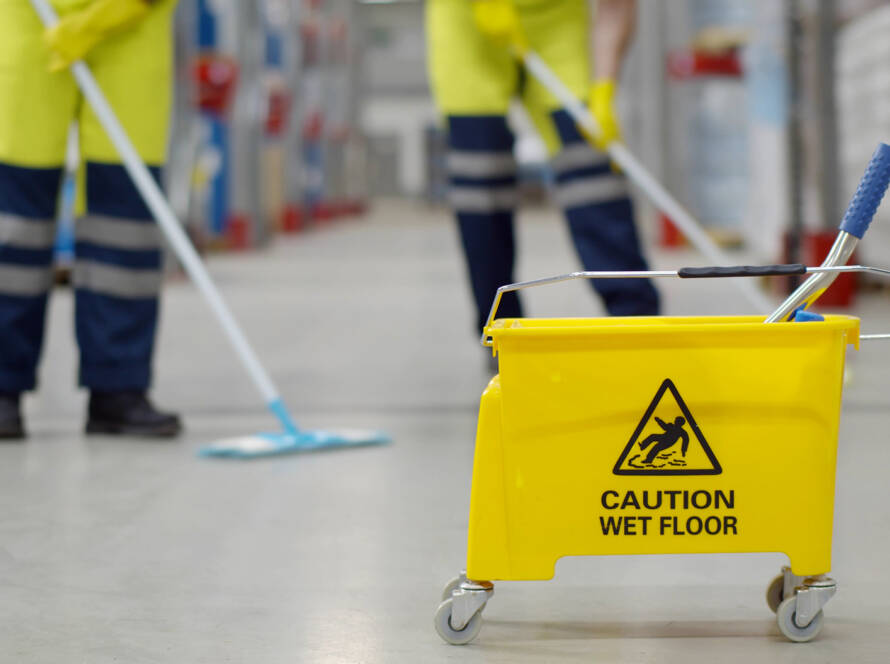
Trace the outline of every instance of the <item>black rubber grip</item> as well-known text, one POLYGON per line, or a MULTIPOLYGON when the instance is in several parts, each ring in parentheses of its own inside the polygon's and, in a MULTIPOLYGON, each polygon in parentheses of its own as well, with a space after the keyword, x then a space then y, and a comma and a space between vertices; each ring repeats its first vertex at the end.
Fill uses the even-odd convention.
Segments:
POLYGON ((696 267, 685 267, 678 270, 678 277, 683 278, 743 277, 795 275, 806 274, 806 266, 802 264, 779 264, 775 265, 755 266, 696 267))

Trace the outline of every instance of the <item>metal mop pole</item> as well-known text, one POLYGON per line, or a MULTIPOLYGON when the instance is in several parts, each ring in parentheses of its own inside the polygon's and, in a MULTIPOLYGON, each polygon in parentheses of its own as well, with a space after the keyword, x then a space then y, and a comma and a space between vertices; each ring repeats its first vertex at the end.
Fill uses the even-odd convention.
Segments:
MULTIPOLYGON (((296 433, 297 429, 275 386, 256 355, 239 325, 220 294, 166 199, 132 144, 88 67, 83 61, 77 61, 71 67, 72 75, 122 159, 125 167, 187 273, 212 310, 236 353, 267 405, 288 433, 296 433)), ((57 15, 47 0, 29 0, 46 27, 50 27, 58 21, 57 15)))
MULTIPOLYGON (((670 218, 697 249, 715 264, 728 264, 732 261, 711 239, 693 217, 651 174, 623 143, 614 140, 608 149, 610 158, 649 198, 653 204, 670 218)), ((599 135, 599 127, 587 108, 583 105, 537 54, 529 50, 523 50, 518 53, 528 71, 551 92, 579 126, 590 136, 599 135)), ((735 284, 753 306, 759 311, 765 312, 774 308, 772 303, 750 280, 735 280, 735 284)))
MULTIPOLYGON (((822 267, 840 266, 845 264, 866 232, 883 197, 890 183, 890 145, 881 142, 876 148, 844 215, 838 235, 829 253, 823 262, 822 267)), ((826 271, 813 274, 790 295, 764 322, 770 323, 786 321, 793 317, 798 309, 805 309, 821 296, 837 277, 838 271, 826 271)))

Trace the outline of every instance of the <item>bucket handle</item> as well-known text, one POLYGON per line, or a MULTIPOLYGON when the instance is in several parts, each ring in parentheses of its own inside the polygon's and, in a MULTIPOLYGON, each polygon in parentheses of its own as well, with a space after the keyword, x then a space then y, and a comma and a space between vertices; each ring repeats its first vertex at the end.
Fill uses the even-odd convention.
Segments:
MULTIPOLYGON (((692 279, 698 278, 753 277, 852 272, 874 274, 885 277, 890 277, 890 269, 859 265, 843 266, 828 266, 808 267, 801 264, 774 264, 776 265, 754 266, 747 265, 739 266, 685 267, 678 270, 646 271, 581 271, 504 285, 498 288, 481 336, 481 344, 490 348, 493 344, 490 329, 495 319, 502 297, 504 293, 580 279, 670 278, 692 279)), ((861 335, 859 339, 890 339, 890 334, 885 335, 861 335)))

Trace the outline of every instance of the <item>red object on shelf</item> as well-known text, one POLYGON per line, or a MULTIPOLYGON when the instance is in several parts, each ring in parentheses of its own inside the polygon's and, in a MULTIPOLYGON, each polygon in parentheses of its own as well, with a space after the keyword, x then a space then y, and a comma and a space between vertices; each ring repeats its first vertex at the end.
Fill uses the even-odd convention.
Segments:
POLYGON ((265 131, 268 136, 278 137, 284 134, 287 127, 287 122, 291 106, 291 98, 287 89, 281 88, 269 90, 267 111, 265 123, 265 131))
POLYGON ((357 216, 363 214, 367 208, 365 202, 359 199, 344 198, 340 199, 330 200, 326 202, 326 207, 329 211, 332 217, 342 217, 357 216))
POLYGON ((204 53, 197 57, 192 66, 192 74, 197 87, 197 95, 196 104, 201 110, 219 114, 224 114, 231 105, 239 76, 239 64, 232 58, 224 55, 213 53, 204 53))
POLYGON ((675 79, 689 79, 701 76, 713 76, 740 77, 743 73, 742 63, 736 51, 731 51, 716 54, 696 51, 678 50, 668 54, 666 63, 668 74, 675 79))
POLYGON ((359 216, 358 215, 366 214, 367 208, 365 201, 357 199, 353 199, 345 201, 346 214, 359 216))
POLYGON ((681 247, 686 245, 686 241, 684 237, 671 219, 663 213, 659 213, 659 241, 658 239, 659 246, 666 248, 674 248, 681 247))
POLYGON ((228 218, 226 225, 226 238, 228 247, 237 250, 244 250, 250 248, 251 242, 251 235, 250 230, 251 226, 250 219, 246 214, 234 214, 228 218))
POLYGON ((321 113, 317 110, 313 110, 308 115, 303 124, 302 133, 304 140, 311 141, 317 140, 321 138, 324 127, 324 122, 321 113))
POLYGON ((305 221, 302 208, 296 205, 291 204, 286 206, 282 211, 280 222, 281 230, 286 233, 291 233, 298 232, 304 229, 305 225, 305 221))
POLYGON ((329 201, 320 201, 314 204, 313 204, 310 210, 310 217, 315 220, 322 222, 328 222, 334 219, 337 215, 336 205, 329 201))
POLYGON ((352 202, 347 199, 338 199, 338 200, 330 202, 336 217, 352 216, 354 214, 352 202))
POLYGON ((302 59, 304 66, 312 67, 319 65, 321 54, 321 47, 319 37, 319 25, 314 21, 309 21, 301 24, 299 29, 301 38, 300 41, 302 45, 302 59))

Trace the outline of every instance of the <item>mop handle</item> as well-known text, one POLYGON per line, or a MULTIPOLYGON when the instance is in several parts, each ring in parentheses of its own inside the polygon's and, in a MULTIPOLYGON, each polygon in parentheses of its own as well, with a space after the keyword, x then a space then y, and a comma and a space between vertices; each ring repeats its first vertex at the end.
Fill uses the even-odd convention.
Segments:
MULTIPOLYGON (((162 192, 132 144, 88 67, 83 61, 77 61, 70 67, 79 87, 123 160, 123 164, 190 278, 201 293, 217 318, 233 348, 268 406, 287 429, 294 426, 269 375, 262 366, 244 334, 212 280, 162 192)), ((57 16, 47 0, 30 0, 45 26, 50 27, 58 21, 57 16)))
POLYGON ((840 230, 856 237, 861 240, 872 221, 890 182, 890 145, 881 142, 876 148, 842 219, 840 230))
POLYGON ((614 271, 580 271, 504 285, 498 288, 484 326, 480 342, 484 346, 491 347, 493 343, 489 331, 495 321, 502 298, 505 293, 576 280, 611 279, 639 279, 678 278, 682 279, 783 276, 808 274, 813 276, 824 275, 834 278, 841 273, 867 273, 890 279, 890 269, 859 265, 845 265, 809 267, 802 264, 775 264, 758 266, 746 265, 726 266, 686 267, 674 270, 614 271))
MULTIPOLYGON (((881 142, 875 150, 843 217, 837 237, 827 256, 822 263, 824 267, 844 265, 853 253, 858 243, 867 230, 890 183, 890 145, 881 142)), ((796 311, 801 308, 805 309, 818 299, 833 282, 836 277, 834 273, 813 274, 803 283, 775 310, 768 316, 765 322, 772 323, 787 320, 794 316, 796 311)))
MULTIPOLYGON (((608 148, 610 158, 649 198, 651 202, 673 222, 699 251, 715 264, 728 264, 731 260, 713 241, 693 217, 651 174, 633 154, 620 141, 613 141, 608 148)), ((599 135, 600 129, 591 113, 565 85, 536 53, 529 49, 519 53, 528 71, 553 94, 579 127, 589 136, 599 135)), ((774 305, 751 281, 739 280, 736 285, 757 311, 770 311, 774 305)))

